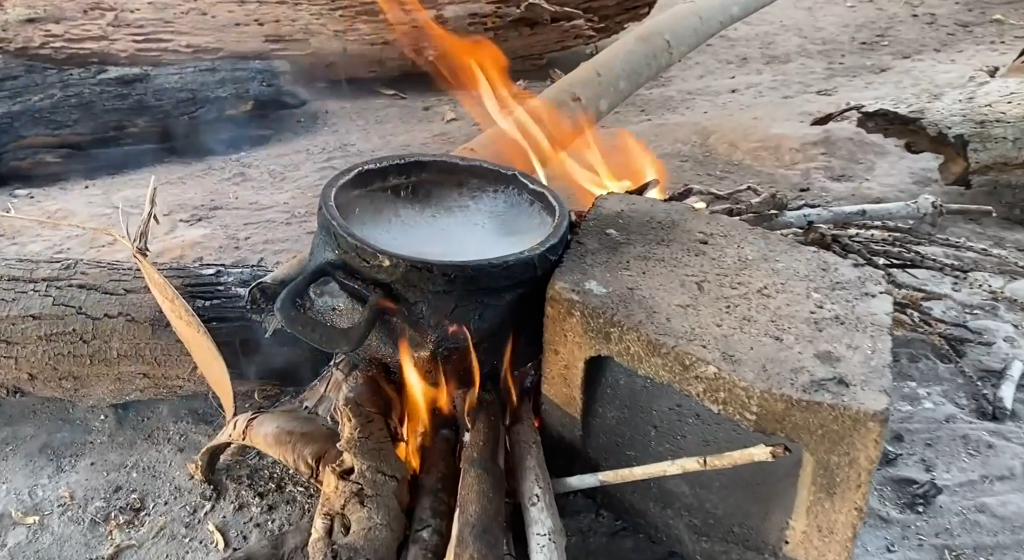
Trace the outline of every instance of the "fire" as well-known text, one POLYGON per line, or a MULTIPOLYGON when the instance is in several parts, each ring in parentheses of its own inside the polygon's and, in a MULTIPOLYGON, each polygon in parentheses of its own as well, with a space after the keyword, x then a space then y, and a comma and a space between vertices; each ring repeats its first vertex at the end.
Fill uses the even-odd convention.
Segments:
POLYGON ((553 188, 569 188, 577 198, 589 204, 598 196, 611 192, 626 192, 654 179, 659 179, 659 186, 644 194, 656 198, 665 198, 666 168, 651 151, 628 131, 618 129, 598 134, 594 120, 586 115, 563 115, 552 105, 517 87, 510 77, 508 60, 497 46, 482 36, 462 36, 441 28, 417 0, 377 0, 396 34, 396 42, 410 58, 433 75, 438 82, 452 93, 483 129, 498 127, 501 131, 501 163, 532 174, 553 188))
POLYGON ((416 365, 413 353, 406 338, 402 336, 398 342, 399 361, 402 375, 404 407, 403 431, 405 440, 399 450, 399 454, 409 467, 411 472, 415 473, 419 471, 422 448, 429 440, 431 432, 431 421, 435 411, 442 414, 451 414, 452 406, 445 378, 439 362, 437 371, 438 383, 436 388, 429 383, 416 365))
MULTIPOLYGON (((439 358, 434 359, 436 381, 432 383, 419 367, 408 340, 404 335, 398 339, 398 350, 403 390, 403 418, 401 428, 403 439, 397 447, 397 453, 414 474, 420 471, 423 447, 429 443, 432 432, 432 424, 437 415, 454 415, 453 398, 455 390, 453 381, 457 376, 448 379, 446 372, 457 368, 443 366, 439 358)), ((452 326, 449 330, 450 334, 464 336, 467 343, 464 362, 457 367, 465 367, 472 376, 470 385, 465 388, 464 406, 467 426, 469 422, 471 411, 475 408, 481 384, 481 371, 469 330, 462 326, 452 326)), ((501 366, 502 384, 506 399, 507 412, 513 410, 516 405, 516 392, 511 367, 512 340, 511 336, 506 346, 501 366)))

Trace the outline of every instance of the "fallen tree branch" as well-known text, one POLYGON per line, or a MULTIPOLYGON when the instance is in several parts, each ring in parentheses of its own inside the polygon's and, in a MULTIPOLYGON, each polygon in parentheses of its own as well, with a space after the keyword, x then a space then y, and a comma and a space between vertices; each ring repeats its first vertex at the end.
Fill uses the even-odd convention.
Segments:
POLYGON ((508 430, 508 440, 514 479, 514 491, 522 509, 529 555, 529 560, 566 560, 566 534, 557 507, 532 409, 532 403, 528 400, 519 404, 508 430))
POLYGON ((749 215, 739 218, 747 223, 771 231, 778 231, 788 229, 804 229, 813 225, 838 225, 862 222, 881 221, 912 220, 930 226, 936 225, 939 218, 945 215, 958 215, 982 217, 996 216, 993 207, 966 205, 945 205, 937 198, 930 195, 923 195, 914 201, 834 207, 806 208, 801 210, 749 215))
POLYGON ((992 415, 995 420, 1003 421, 1009 418, 1012 412, 1014 398, 1024 369, 1024 362, 1015 358, 1004 368, 994 395, 992 415))
POLYGON ((762 444, 748 448, 714 455, 676 459, 652 464, 574 476, 552 480, 552 486, 555 494, 560 494, 612 485, 696 472, 731 468, 758 462, 770 462, 790 454, 790 450, 783 444, 767 445, 762 444))

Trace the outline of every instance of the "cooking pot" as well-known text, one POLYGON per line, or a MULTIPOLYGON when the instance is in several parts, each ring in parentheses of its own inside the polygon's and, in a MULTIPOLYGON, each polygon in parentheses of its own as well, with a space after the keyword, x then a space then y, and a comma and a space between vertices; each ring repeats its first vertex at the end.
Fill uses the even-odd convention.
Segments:
POLYGON ((516 335, 514 368, 539 357, 546 286, 568 243, 569 219, 567 208, 552 190, 521 171, 473 159, 448 155, 407 154, 377 158, 347 168, 330 179, 322 191, 317 214, 317 228, 303 273, 283 290, 274 307, 282 326, 314 346, 331 353, 350 353, 360 348, 385 316, 427 335, 433 341, 447 340, 453 326, 465 327, 471 334, 482 369, 490 369, 500 362, 510 335, 516 335), (327 277, 363 307, 357 319, 349 326, 330 325, 312 315, 305 304, 310 286, 327 277))

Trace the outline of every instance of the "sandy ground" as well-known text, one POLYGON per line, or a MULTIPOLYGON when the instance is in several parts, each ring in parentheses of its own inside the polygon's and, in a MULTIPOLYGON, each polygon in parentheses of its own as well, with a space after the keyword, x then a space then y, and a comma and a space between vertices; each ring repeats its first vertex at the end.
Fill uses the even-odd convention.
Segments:
MULTIPOLYGON (((983 202, 990 193, 940 187, 932 155, 910 156, 889 141, 868 136, 843 123, 812 129, 805 123, 850 101, 949 87, 984 65, 1005 65, 1024 44, 1024 26, 991 21, 994 14, 1024 22, 1024 6, 1017 0, 780 0, 777 4, 721 35, 621 106, 604 124, 628 127, 665 159, 674 181, 727 189, 748 182, 835 203, 905 200, 930 192, 950 202, 983 202)), ((309 490, 278 471, 253 469, 239 460, 227 472, 235 498, 207 509, 208 496, 186 477, 184 463, 215 430, 217 411, 207 402, 131 404, 113 409, 86 409, 62 403, 23 398, 0 401, 0 558, 100 558, 111 539, 131 539, 139 547, 125 551, 121 558, 215 558, 204 525, 214 520, 232 543, 279 528, 309 508, 309 490), (46 514, 37 526, 17 526, 7 509, 46 514)), ((164 220, 154 233, 154 258, 161 261, 276 262, 305 247, 314 226, 315 200, 326 178, 349 164, 391 152, 447 152, 476 134, 467 117, 444 124, 444 109, 455 104, 441 93, 409 89, 408 100, 318 88, 310 106, 291 117, 279 141, 256 151, 197 162, 175 162, 96 181, 70 181, 17 197, 12 189, 0 190, 0 202, 11 202, 20 213, 102 225, 115 225, 119 206, 134 219, 151 174, 157 177, 164 220)), ((920 338, 896 337, 891 446, 903 455, 880 469, 855 558, 1002 560, 1024 556, 1024 411, 1019 406, 1009 424, 975 421, 966 410, 963 377, 920 338), (908 503, 908 488, 932 479, 945 491, 928 504, 908 503)), ((678 558, 632 532, 581 497, 565 504, 574 558, 678 558)), ((121 258, 121 251, 103 239, 0 221, 5 254, 121 258)), ((980 371, 1001 367, 1007 354, 1021 347, 1020 318, 1001 307, 969 303, 943 312, 982 322, 998 345, 973 348, 965 360, 980 371)), ((993 220, 981 222, 948 222, 947 232, 1010 249, 1024 249, 1021 226, 993 220)))

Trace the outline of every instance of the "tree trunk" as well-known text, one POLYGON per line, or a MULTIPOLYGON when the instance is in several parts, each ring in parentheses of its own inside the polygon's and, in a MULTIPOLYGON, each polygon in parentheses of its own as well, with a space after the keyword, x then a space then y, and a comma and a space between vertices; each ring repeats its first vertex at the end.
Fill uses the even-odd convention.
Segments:
MULTIPOLYGON (((390 32, 375 0, 295 0, 272 2, 268 0, 197 0, 185 3, 150 0, 112 0, 81 2, 57 2, 53 0, 7 0, 0 21, 0 53, 38 61, 70 64, 97 63, 124 65, 148 64, 218 58, 279 59, 320 68, 331 78, 387 76, 418 70, 392 43, 390 32)), ((513 70, 527 70, 542 66, 546 55, 611 37, 630 23, 644 18, 656 0, 626 0, 618 2, 599 0, 429 0, 423 3, 445 29, 489 35, 511 60, 513 70)))
MULTIPOLYGON (((905 148, 912 153, 934 153, 944 157, 938 169, 942 182, 947 185, 970 187, 976 179, 1002 179, 1012 176, 1019 177, 1024 170, 1024 81, 1011 77, 990 78, 981 72, 972 75, 969 81, 960 87, 936 94, 913 95, 850 107, 858 113, 856 125, 867 132, 906 141, 905 148)), ((832 118, 822 117, 818 124, 826 124, 832 118)))
MULTIPOLYGON (((0 390, 18 390, 42 396, 63 398, 87 404, 111 404, 132 400, 172 397, 207 390, 188 353, 176 337, 133 264, 77 260, 0 258, 0 390)), ((159 267, 197 313, 217 343, 236 381, 276 382, 283 385, 303 386, 315 379, 330 357, 279 328, 266 338, 262 320, 264 310, 250 310, 245 307, 245 289, 268 272, 265 268, 206 265, 168 265, 159 267)))
POLYGON ((279 111, 301 107, 306 101, 283 86, 275 63, 226 61, 193 63, 156 68, 114 68, 101 66, 67 69, 0 58, 0 185, 13 182, 44 183, 72 176, 116 172, 148 165, 172 155, 194 156, 242 150, 266 141, 273 133, 267 117, 279 111))

